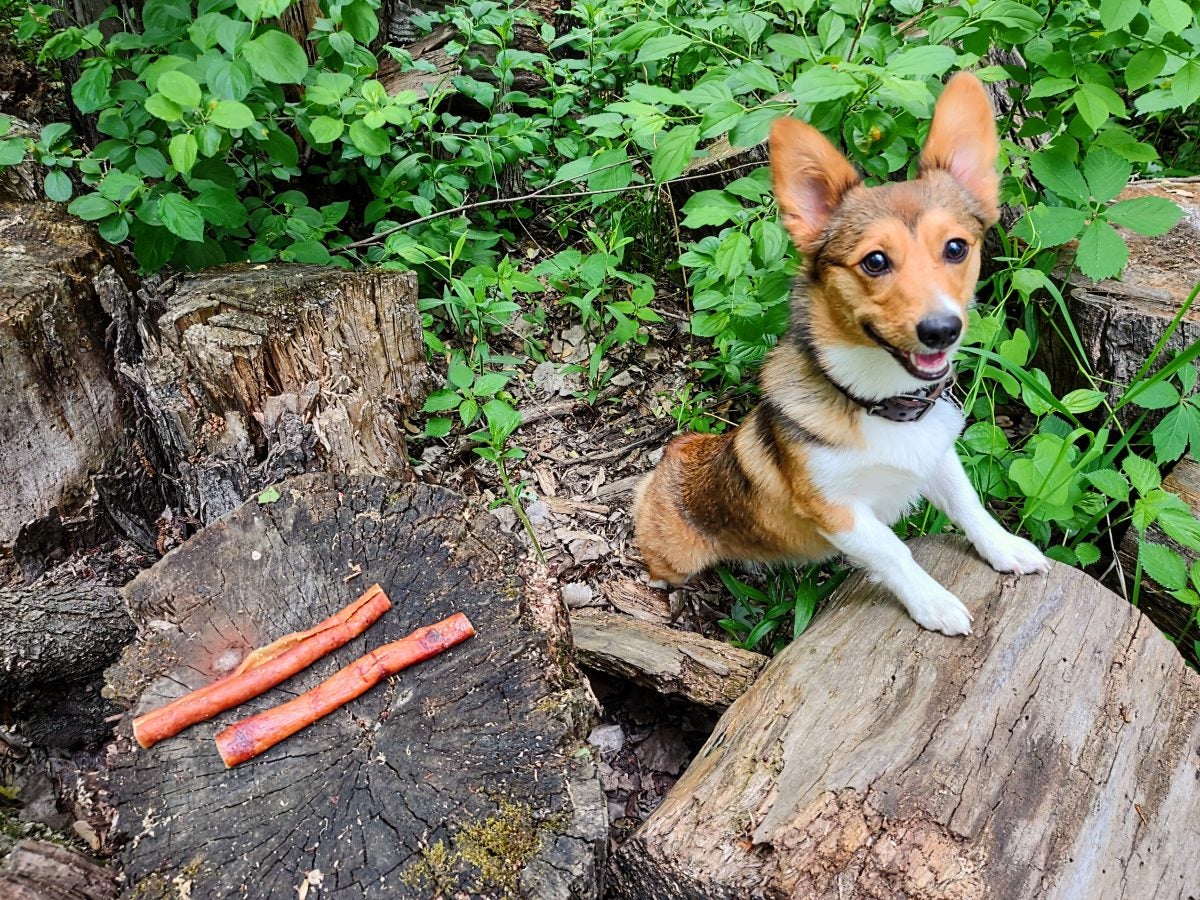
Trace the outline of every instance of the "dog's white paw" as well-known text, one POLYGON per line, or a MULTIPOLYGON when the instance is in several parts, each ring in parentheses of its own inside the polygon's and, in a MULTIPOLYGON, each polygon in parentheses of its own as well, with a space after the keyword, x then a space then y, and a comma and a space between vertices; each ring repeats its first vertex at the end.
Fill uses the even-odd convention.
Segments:
POLYGON ((972 616, 963 603, 953 594, 939 585, 934 584, 915 597, 910 597, 905 605, 911 617, 924 628, 952 636, 970 634, 972 616))
POLYGON ((1035 545, 1025 539, 1002 530, 997 530, 995 534, 989 535, 987 539, 979 542, 975 547, 994 570, 1005 573, 1026 574, 1037 572, 1044 573, 1049 571, 1049 561, 1035 545))

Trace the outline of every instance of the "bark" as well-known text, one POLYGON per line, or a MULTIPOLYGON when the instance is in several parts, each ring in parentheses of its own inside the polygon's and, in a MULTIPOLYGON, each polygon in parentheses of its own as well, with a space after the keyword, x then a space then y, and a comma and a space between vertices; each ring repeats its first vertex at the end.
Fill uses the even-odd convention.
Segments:
POLYGON ((580 665, 625 679, 664 694, 676 694, 706 707, 723 710, 748 689, 767 661, 766 657, 691 633, 636 620, 628 616, 594 611, 570 616, 571 630, 580 665))
POLYGON ((92 229, 66 215, 56 204, 0 203, 0 423, 0 484, 0 544, 12 543, 22 523, 47 515, 57 506, 65 511, 79 506, 91 494, 90 476, 119 455, 127 414, 108 355, 106 329, 110 320, 99 285, 103 277, 124 278, 119 264, 92 229))
MULTIPOLYGON (((1196 642, 1200 641, 1200 623, 1197 616, 1197 609, 1180 602, 1143 572, 1138 608, 1174 642, 1183 656, 1193 665, 1200 669, 1200 656, 1196 642)), ((1196 513, 1200 517, 1200 464, 1190 456, 1185 456, 1163 480, 1162 488, 1176 494, 1196 513)), ((1119 546, 1118 555, 1128 584, 1136 569, 1139 542, 1136 529, 1129 528, 1119 546)), ((1167 545, 1180 554, 1190 567, 1198 557, 1197 553, 1179 544, 1165 534, 1158 525, 1153 524, 1147 529, 1146 538, 1153 543, 1167 545)))
MULTIPOLYGON (((413 273, 351 271, 294 265, 213 269, 182 281, 151 328, 143 324, 120 371, 136 388, 163 458, 174 461, 184 512, 207 524, 235 507, 245 498, 288 475, 321 469, 409 477, 403 420, 422 403, 432 377, 425 363, 413 273)), ((134 311, 126 319, 136 322, 146 317, 134 311)))
POLYGON ((112 900, 118 896, 116 871, 100 866, 78 853, 45 841, 22 840, 12 850, 0 871, 0 895, 7 900, 112 900))
POLYGON ((1200 812, 1195 752, 1200 743, 1200 679, 1141 614, 1083 573, 1055 563, 1049 575, 1016 578, 995 574, 957 539, 927 538, 912 545, 918 562, 974 610, 974 635, 953 639, 919 629, 887 593, 860 575, 846 581, 808 632, 773 659, 754 686, 728 710, 681 780, 616 857, 618 898, 796 898, 1185 898, 1200 884, 1200 859, 1192 826, 1200 812))
MULTIPOLYGON (((460 497, 440 488, 376 478, 321 475, 295 477, 279 486, 281 500, 261 505, 253 500, 201 532, 128 585, 126 595, 145 638, 109 670, 110 691, 134 707, 117 729, 110 786, 116 807, 128 896, 174 895, 179 879, 188 882, 193 897, 295 898, 300 884, 320 880, 320 898, 465 896, 598 897, 607 837, 605 803, 594 768, 580 751, 592 717, 584 683, 555 638, 534 625, 534 604, 546 598, 515 576, 517 549, 485 513, 471 514, 460 497), (145 751, 134 748, 128 719, 231 671, 248 650, 330 614, 377 580, 394 605, 369 631, 266 694, 145 751), (234 722, 310 690, 364 653, 456 612, 465 612, 478 631, 473 638, 377 687, 236 769, 225 770, 213 737, 234 722)), ((540 609, 539 622, 555 621, 540 609)))
POLYGON ((0 588, 0 692, 34 701, 44 694, 49 684, 85 680, 107 666, 134 635, 134 627, 117 587, 103 581, 88 581, 56 585, 43 580, 30 586, 11 589, 0 588))
MULTIPOLYGON (((0 168, 0 201, 35 201, 44 197, 43 182, 48 169, 28 155, 25 160, 14 166, 0 168)), ((3 138, 10 139, 15 138, 36 139, 41 130, 31 123, 14 118, 7 133, 3 138)))
MULTIPOLYGON (((1107 280, 1095 283, 1076 273, 1071 276, 1066 293, 1069 309, 1094 374, 1105 383, 1110 399, 1116 401, 1130 384, 1195 285, 1200 265, 1200 178, 1153 180, 1130 185, 1118 199, 1155 196, 1168 198, 1183 207, 1186 214, 1177 226, 1161 237, 1145 237, 1121 230, 1129 246, 1129 263, 1120 281, 1107 280)), ((1076 362, 1061 341, 1050 346, 1043 362, 1057 393, 1082 386, 1076 362)), ((1156 369, 1169 362, 1175 353, 1200 340, 1200 304, 1195 304, 1184 318, 1156 363, 1156 369)), ((1120 412, 1127 425, 1140 412, 1131 405, 1120 412)))

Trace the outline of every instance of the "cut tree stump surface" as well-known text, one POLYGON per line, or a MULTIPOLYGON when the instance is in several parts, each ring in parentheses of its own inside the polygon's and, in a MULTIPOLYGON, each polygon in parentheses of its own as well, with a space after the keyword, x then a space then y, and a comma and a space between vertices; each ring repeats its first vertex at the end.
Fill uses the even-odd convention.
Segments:
POLYGON ((91 227, 67 215, 56 203, 0 203, 0 424, 0 545, 13 541, 22 523, 45 515, 55 506, 65 509, 91 493, 87 477, 107 463, 124 430, 123 406, 105 347, 107 318, 94 281, 113 259, 91 227))
POLYGON ((670 795, 617 854, 617 896, 625 898, 907 898, 1194 898, 1200 886, 1200 853, 1194 824, 1200 820, 1200 679, 1142 614, 1083 573, 1055 562, 1049 575, 1017 578, 995 574, 958 539, 926 538, 912 545, 919 563, 974 611, 974 635, 954 639, 920 629, 885 591, 859 575, 845 582, 809 631, 775 658, 752 688, 731 706, 670 795))
POLYGON ((320 266, 282 265, 217 268, 186 279, 171 296, 139 358, 122 370, 141 390, 160 445, 178 465, 186 510, 206 523, 226 513, 264 485, 290 475, 319 470, 406 477, 408 469, 403 419, 422 403, 432 379, 425 360, 414 274, 371 270, 349 272, 320 266))
POLYGON ((518 550, 486 514, 468 510, 460 497, 443 489, 370 477, 310 475, 284 481, 274 504, 250 502, 203 531, 130 583, 125 593, 146 638, 109 670, 110 691, 135 703, 119 730, 111 780, 128 897, 176 896, 181 882, 197 897, 294 898, 306 879, 320 898, 466 896, 597 897, 607 841, 605 803, 593 765, 581 744, 593 714, 581 678, 545 628, 556 612, 537 579, 517 578, 518 550), (233 669, 250 649, 314 624, 342 607, 377 580, 394 606, 363 635, 267 694, 143 751, 133 747, 129 720, 233 669), (475 623, 477 636, 391 679, 262 755, 226 771, 212 739, 222 727, 307 691, 364 653, 461 610, 475 623))

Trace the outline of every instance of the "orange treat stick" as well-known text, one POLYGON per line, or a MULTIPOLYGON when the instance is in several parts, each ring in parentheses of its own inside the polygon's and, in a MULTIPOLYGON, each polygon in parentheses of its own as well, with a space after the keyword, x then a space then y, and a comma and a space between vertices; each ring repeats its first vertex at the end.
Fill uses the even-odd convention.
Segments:
POLYGON ((135 719, 133 723, 134 735, 140 745, 145 748, 246 701, 276 686, 362 633, 391 607, 390 601, 381 587, 376 583, 350 605, 307 631, 290 634, 249 654, 232 674, 135 719))
POLYGON ((457 613, 443 621, 419 628, 404 638, 377 648, 350 664, 310 691, 292 700, 238 722, 216 735, 217 748, 227 767, 231 768, 254 757, 366 692, 384 679, 410 666, 432 657, 474 635, 474 628, 465 614, 457 613))

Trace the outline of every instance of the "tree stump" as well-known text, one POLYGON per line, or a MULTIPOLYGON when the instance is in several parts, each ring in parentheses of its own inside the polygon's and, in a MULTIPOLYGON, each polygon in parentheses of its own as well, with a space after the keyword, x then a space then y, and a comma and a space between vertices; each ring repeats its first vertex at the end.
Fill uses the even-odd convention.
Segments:
POLYGON ((196 897, 295 898, 306 881, 323 898, 465 896, 598 897, 607 839, 605 801, 589 756, 581 748, 592 714, 582 680, 554 636, 534 626, 534 614, 549 623, 558 597, 515 575, 518 550, 486 514, 475 517, 461 498, 441 488, 377 478, 321 475, 295 477, 278 486, 281 499, 265 505, 252 501, 203 531, 131 582, 125 595, 146 636, 108 672, 111 690, 135 705, 119 729, 110 778, 128 897, 176 896, 181 883, 196 897), (231 670, 249 649, 313 624, 348 603, 373 581, 385 588, 394 606, 362 636, 258 699, 145 750, 133 748, 129 720, 231 670), (405 672, 240 767, 225 770, 212 739, 223 726, 307 691, 365 652, 460 610, 478 629, 475 638, 405 672))
MULTIPOLYGON (((1108 280, 1095 283, 1076 272, 1070 279, 1066 293, 1069 310, 1094 373, 1104 382, 1111 401, 1121 397, 1196 284, 1200 271, 1200 178, 1154 180, 1132 184, 1117 198, 1122 200, 1151 196, 1168 198, 1183 207, 1185 215, 1171 231, 1161 237, 1146 237, 1120 229, 1129 247, 1129 263, 1120 281, 1108 280)), ((1083 386, 1072 355, 1058 344, 1050 345, 1044 364, 1056 391, 1063 392, 1083 386)), ((1156 368, 1166 364, 1176 352, 1200 340, 1200 304, 1195 304, 1183 319, 1159 359, 1156 368)), ((1122 411, 1128 423, 1139 413, 1131 406, 1122 411)))
POLYGON ((367 473, 403 478, 409 475, 403 420, 423 402, 432 378, 425 361, 413 273, 343 270, 297 265, 223 267, 184 280, 167 301, 155 327, 143 327, 141 356, 121 369, 137 385, 165 458, 177 461, 184 510, 206 524, 226 513, 259 488, 289 475, 318 470, 367 473))
POLYGON ((55 507, 70 509, 90 495, 89 477, 112 459, 124 433, 126 413, 106 349, 106 329, 109 319, 96 286, 101 275, 112 274, 115 261, 93 230, 50 203, 0 203, 0 424, 0 485, 0 544, 12 543, 22 523, 46 515, 55 507))
MULTIPOLYGON (((1139 609, 1173 640, 1183 656, 1195 666, 1200 667, 1200 624, 1197 610, 1179 601, 1144 573, 1139 600, 1139 609)), ((1162 488, 1176 494, 1190 507, 1194 514, 1200 516, 1200 464, 1189 455, 1182 458, 1163 480, 1162 488)), ((1138 537, 1136 529, 1129 527, 1118 549, 1119 558, 1127 578, 1135 571, 1138 557, 1138 537)), ((1181 545, 1168 536, 1155 523, 1147 529, 1147 539, 1153 543, 1167 545, 1180 554, 1190 567, 1198 557, 1196 553, 1181 545)))
POLYGON ((1082 572, 1054 563, 1050 574, 1016 579, 991 572, 959 539, 927 538, 913 543, 916 560, 974 610, 974 635, 953 639, 919 629, 890 596, 860 575, 846 581, 808 632, 772 660, 754 686, 729 708, 676 787, 616 857, 619 898, 985 898, 1193 898, 1200 881, 1200 857, 1193 827, 1200 813, 1200 681, 1147 619, 1082 572))
POLYGON ((75 852, 45 841, 22 840, 14 848, 0 870, 0 895, 7 900, 112 900, 117 897, 118 889, 114 872, 95 863, 75 852))

